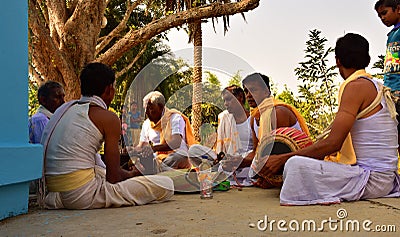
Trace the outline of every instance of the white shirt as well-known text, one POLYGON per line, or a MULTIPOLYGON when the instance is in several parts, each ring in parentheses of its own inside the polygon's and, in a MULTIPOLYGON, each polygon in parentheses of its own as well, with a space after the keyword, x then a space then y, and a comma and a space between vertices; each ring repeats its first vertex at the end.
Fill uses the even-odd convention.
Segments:
POLYGON ((253 149, 253 141, 252 137, 250 121, 250 117, 248 117, 243 123, 237 124, 236 123, 236 128, 238 132, 241 145, 241 149, 240 153, 245 152, 246 152, 253 149))
MULTIPOLYGON (((178 134, 182 136, 182 141, 179 149, 185 151, 189 150, 186 144, 185 122, 182 116, 176 113, 175 113, 171 115, 170 123, 171 122, 172 135, 178 134)), ((140 135, 140 142, 147 142, 147 144, 150 140, 154 145, 156 145, 160 144, 160 133, 151 128, 151 123, 149 119, 146 119, 143 124, 142 127, 140 135)))

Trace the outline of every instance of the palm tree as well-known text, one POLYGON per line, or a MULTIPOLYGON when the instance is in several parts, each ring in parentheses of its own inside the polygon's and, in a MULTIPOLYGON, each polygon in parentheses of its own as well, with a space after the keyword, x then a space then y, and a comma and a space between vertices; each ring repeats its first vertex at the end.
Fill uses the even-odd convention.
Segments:
MULTIPOLYGON (((192 104, 192 125, 194 133, 195 139, 200 142, 200 127, 202 124, 201 110, 202 98, 202 25, 202 20, 200 19, 188 25, 189 42, 192 42, 194 46, 194 63, 192 83, 193 87, 192 104)), ((220 2, 221 4, 230 3, 230 0, 166 0, 166 13, 168 14, 174 11, 181 11, 181 10, 199 7, 207 4, 220 2)), ((222 16, 223 20, 224 28, 224 33, 228 30, 229 24, 229 16, 222 16)), ((212 18, 212 22, 214 27, 214 18, 212 18)), ((240 14, 244 17, 243 13, 240 14)), ((238 3, 241 0, 237 0, 238 3)))

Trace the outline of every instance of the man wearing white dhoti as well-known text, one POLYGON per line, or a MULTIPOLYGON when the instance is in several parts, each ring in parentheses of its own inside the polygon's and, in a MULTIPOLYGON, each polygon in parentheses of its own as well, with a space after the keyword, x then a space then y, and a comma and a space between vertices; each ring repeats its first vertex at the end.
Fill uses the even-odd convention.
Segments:
POLYGON ((118 144, 121 128, 120 121, 117 115, 107 109, 115 95, 115 76, 110 67, 100 63, 89 63, 80 74, 82 96, 80 100, 68 102, 58 109, 50 120, 43 134, 42 143, 44 145, 45 175, 46 184, 49 192, 45 198, 46 207, 52 209, 64 208, 71 209, 86 209, 123 206, 130 205, 140 205, 152 202, 159 202, 167 200, 173 195, 174 187, 171 179, 163 176, 143 176, 133 177, 141 174, 136 169, 129 171, 121 168, 118 144), (96 155, 104 141, 105 169, 96 165, 96 155))
MULTIPOLYGON (((218 115, 217 139, 215 149, 216 154, 209 155, 214 159, 222 152, 228 157, 223 162, 229 160, 231 161, 229 167, 221 167, 228 175, 233 174, 228 177, 231 185, 240 186, 252 186, 253 183, 249 175, 249 166, 253 157, 249 154, 253 151, 254 142, 253 139, 254 135, 252 132, 250 125, 250 115, 244 106, 246 99, 243 89, 235 85, 224 88, 222 95, 226 109, 218 115), (251 159, 246 164, 247 159, 251 159)), ((200 145, 193 145, 189 151, 191 157, 196 156, 207 155, 207 148, 203 149, 199 148, 200 145)))
POLYGON ((370 61, 368 40, 359 35, 350 33, 338 39, 335 50, 337 66, 341 75, 345 80, 339 91, 339 108, 328 136, 308 147, 288 154, 269 156, 266 164, 261 171, 264 175, 274 174, 286 161, 283 175, 284 181, 280 196, 281 205, 302 205, 338 203, 342 201, 351 201, 368 198, 389 197, 400 197, 400 180, 397 170, 397 124, 394 105, 389 95, 390 91, 385 89, 382 84, 364 71, 370 61), (338 151, 338 155, 333 158, 329 155, 338 151))

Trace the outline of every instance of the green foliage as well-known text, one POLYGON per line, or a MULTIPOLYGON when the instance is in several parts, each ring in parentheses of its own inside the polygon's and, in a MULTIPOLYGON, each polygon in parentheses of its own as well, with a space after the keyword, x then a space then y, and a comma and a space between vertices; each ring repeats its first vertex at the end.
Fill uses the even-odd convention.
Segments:
POLYGON ((231 78, 228 83, 229 86, 233 85, 237 85, 237 86, 241 87, 242 76, 240 75, 240 71, 242 70, 238 70, 231 78))
MULTIPOLYGON (((193 69, 189 67, 182 61, 178 62, 177 66, 182 69, 167 77, 155 90, 160 91, 165 97, 167 101, 167 105, 173 108, 176 108, 181 111, 191 120, 192 114, 192 102, 191 104, 193 89, 191 85, 192 71, 193 69)), ((215 74, 206 71, 207 76, 206 80, 202 84, 202 111, 202 124, 209 124, 216 128, 217 126, 218 114, 222 112, 223 104, 221 96, 220 82, 215 74)), ((207 133, 212 131, 211 127, 204 129, 208 131, 202 131, 207 133)))
POLYGON ((207 76, 207 80, 210 84, 214 85, 219 88, 221 87, 221 84, 217 76, 209 71, 206 71, 205 73, 207 76))
POLYGON ((177 61, 165 61, 165 67, 171 67, 171 70, 177 72, 170 75, 159 84, 155 90, 159 91, 163 94, 167 101, 170 99, 176 99, 176 102, 172 101, 169 103, 177 104, 181 101, 185 100, 184 95, 174 98, 170 98, 173 95, 177 95, 177 92, 191 83, 192 69, 185 63, 181 60, 177 61), (179 70, 174 69, 179 67, 179 70))
POLYGON ((288 88, 286 84, 284 86, 284 90, 280 93, 275 95, 274 97, 277 99, 282 101, 288 104, 290 104, 297 108, 299 107, 299 102, 296 97, 295 97, 293 92, 288 88))
POLYGON ((218 126, 217 121, 218 123, 218 114, 222 112, 223 106, 222 98, 221 93, 221 84, 217 76, 210 72, 206 72, 207 76, 206 80, 203 84, 203 95, 202 114, 203 120, 202 118, 202 123, 207 123, 212 125, 216 128, 218 126))
POLYGON ((379 58, 378 61, 375 62, 372 67, 374 69, 380 69, 380 73, 379 73, 372 75, 376 78, 383 79, 384 62, 385 56, 383 55, 379 55, 378 58, 379 58))
MULTIPOLYGON (((125 73, 116 79, 116 93, 114 99, 111 104, 110 107, 119 113, 121 110, 124 103, 127 92, 136 76, 142 69, 154 59, 170 52, 170 48, 166 45, 162 43, 161 39, 164 38, 167 32, 163 32, 163 33, 149 40, 143 45, 139 45, 133 48, 129 51, 119 60, 113 65, 113 69, 118 72, 126 68, 130 64, 145 45, 146 45, 146 50, 135 64, 125 73)), ((128 28, 121 32, 122 35, 126 33, 131 29, 134 29, 138 27, 143 27, 151 22, 155 16, 159 16, 163 14, 163 1, 151 1, 151 7, 145 8, 137 7, 132 13, 127 23, 128 28)), ((100 36, 101 37, 108 35, 122 20, 126 11, 128 2, 124 0, 112 0, 108 5, 104 15, 107 19, 107 23, 106 27, 102 29, 100 36)), ((109 45, 111 46, 118 39, 114 39, 109 45)), ((107 46, 103 51, 108 50, 107 46)))
MULTIPOLYGON (((310 31, 309 35, 309 39, 306 43, 305 56, 305 61, 298 63, 301 65, 295 69, 295 73, 301 83, 298 87, 298 91, 300 95, 298 101, 294 103, 299 109, 309 126, 311 134, 314 136, 322 132, 330 123, 333 120, 337 106, 337 101, 336 97, 337 93, 338 85, 334 80, 336 78, 335 65, 328 65, 328 60, 334 49, 332 48, 325 49, 326 38, 321 36, 321 31, 315 29, 310 31)), ((284 96, 288 96, 287 92, 284 96)))
POLYGON ((38 86, 34 80, 28 80, 28 116, 30 117, 35 114, 37 109, 39 106, 39 102, 37 96, 38 86))

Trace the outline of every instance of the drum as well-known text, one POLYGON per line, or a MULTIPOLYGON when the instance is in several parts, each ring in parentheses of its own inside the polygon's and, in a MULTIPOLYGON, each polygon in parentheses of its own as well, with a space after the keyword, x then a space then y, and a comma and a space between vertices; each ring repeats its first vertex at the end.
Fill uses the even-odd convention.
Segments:
MULTIPOLYGON (((282 127, 275 130, 273 130, 270 136, 263 138, 257 150, 256 158, 259 160, 262 157, 275 154, 282 154, 287 153, 301 149, 311 145, 313 143, 310 137, 309 137, 303 132, 297 129, 289 127, 282 127)), ((276 174, 268 177, 263 175, 263 177, 259 176, 257 182, 259 184, 265 188, 272 187, 281 187, 283 183, 282 175, 283 171, 283 166, 281 170, 278 174, 276 174)))

